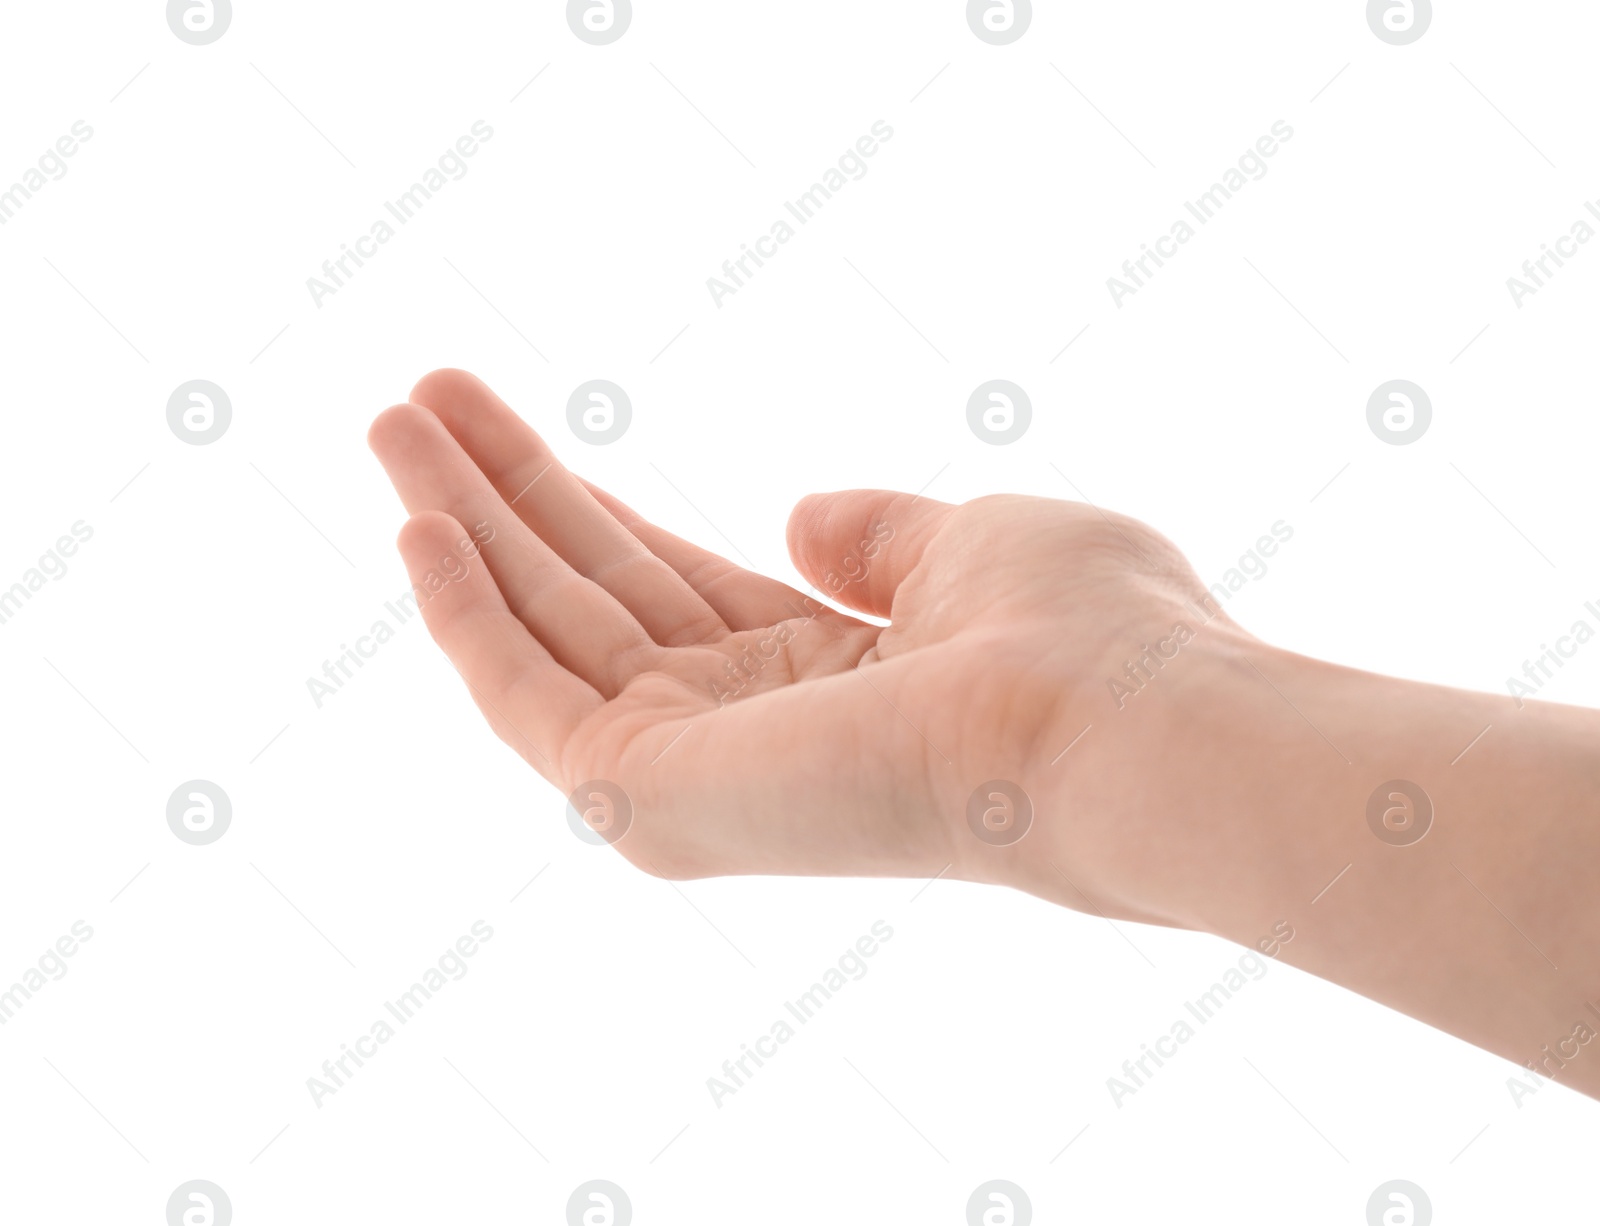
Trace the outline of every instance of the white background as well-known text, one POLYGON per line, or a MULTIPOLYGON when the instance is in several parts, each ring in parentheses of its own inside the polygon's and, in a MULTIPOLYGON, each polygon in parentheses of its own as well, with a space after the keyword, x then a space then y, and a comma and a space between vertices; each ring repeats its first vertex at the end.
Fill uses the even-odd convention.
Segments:
MULTIPOLYGON (((561 798, 492 737, 418 619, 318 709, 305 684, 408 586, 392 544, 403 513, 363 440, 369 419, 442 364, 477 371, 584 472, 674 531, 793 581, 782 524, 801 493, 867 484, 956 501, 999 490, 1087 498, 1153 522, 1214 581, 1279 518, 1295 536, 1229 611, 1273 642, 1375 670, 1495 691, 1600 596, 1594 546, 1596 244, 1517 308, 1505 282, 1600 197, 1593 127, 1594 5, 1450 3, 1411 47, 1377 40, 1358 2, 1045 4, 1015 45, 985 45, 954 2, 640 3, 630 31, 606 48, 578 41, 556 3, 243 3, 214 45, 181 43, 153 0, 77 5, 6 4, 0 41, 0 186, 18 178, 79 119, 94 136, 0 231, 0 322, 6 377, 0 588, 17 581, 80 519, 94 536, 0 631, 8 792, 0 870, 0 981, 11 983, 79 919, 95 936, 0 1031, 0 1147, 8 1221, 159 1222, 174 1187, 200 1177, 227 1189, 237 1222, 563 1222, 568 1193, 590 1177, 623 1185, 639 1223, 961 1222, 973 1187, 1003 1177, 1028 1190, 1037 1220, 1361 1223, 1373 1187, 1403 1177, 1428 1190, 1437 1223, 1543 1222, 1592 1199, 1596 1106, 1554 1085, 1515 1105, 1506 1062, 1277 963, 1119 1109, 1105 1083, 1240 954, 1217 939, 1108 923, 1006 892, 941 881, 653 880, 571 835, 561 798), (496 934, 424 1012, 319 1108, 305 1084, 479 918, 496 934), (715 1106, 705 1083, 880 918, 894 939, 739 1093, 715 1106), (1280 119, 1295 131, 1268 166, 1139 293, 1115 307, 1105 283, 1280 119), (716 308, 704 284, 881 118, 894 138, 745 288, 716 308), (495 135, 424 211, 320 308, 305 285, 478 119, 495 135), (628 389, 634 424, 613 446, 585 445, 565 425, 568 392, 595 377, 628 389), (1035 418, 1019 443, 990 447, 966 426, 966 396, 992 377, 1027 388, 1035 418), (1427 388, 1435 419, 1417 444, 1387 446, 1366 426, 1367 395, 1393 377, 1427 388), (189 847, 166 828, 167 796, 189 778, 216 780, 235 808, 221 841, 189 847), (227 389, 234 421, 218 443, 191 447, 167 428, 168 394, 201 377, 227 389)), ((1541 696, 1600 704, 1600 645, 1589 646, 1541 696)))

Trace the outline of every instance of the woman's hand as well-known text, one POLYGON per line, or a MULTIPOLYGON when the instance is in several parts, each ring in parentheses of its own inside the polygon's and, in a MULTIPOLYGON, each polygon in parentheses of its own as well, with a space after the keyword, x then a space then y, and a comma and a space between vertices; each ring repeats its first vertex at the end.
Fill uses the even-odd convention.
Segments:
POLYGON ((1144 525, 1079 504, 1004 495, 955 506, 911 495, 867 490, 809 496, 790 516, 789 552, 818 595, 890 624, 866 622, 664 532, 563 468, 545 442, 472 375, 440 370, 375 421, 370 440, 411 514, 399 542, 431 632, 465 678, 491 726, 540 773, 605 822, 618 850, 640 867, 669 878, 738 873, 952 876, 1013 884, 1070 905, 1162 922, 1191 922, 1177 882, 1175 847, 1204 851, 1200 830, 1175 840, 1166 827, 1182 807, 1184 757, 1165 732, 1211 669, 1201 656, 1231 656, 1252 641, 1217 609, 1175 548, 1144 525), (1149 766, 1159 763, 1170 778, 1161 797, 1149 766), (1150 695, 1133 690, 1148 671, 1150 695))
POLYGON ((399 542, 430 630, 464 677, 491 726, 635 864, 665 878, 726 874, 941 875, 1005 884, 1100 915, 1211 931, 1299 965, 1595 1095, 1600 1087, 1600 930, 1600 713, 1373 676, 1273 649, 1240 629, 1167 540, 1144 525, 1082 504, 998 496, 954 506, 907 494, 862 490, 806 497, 789 519, 789 552, 815 595, 752 573, 657 528, 562 467, 542 440, 472 375, 441 370, 374 423, 370 439, 411 514, 399 542), (888 624, 836 612, 820 596, 888 624))

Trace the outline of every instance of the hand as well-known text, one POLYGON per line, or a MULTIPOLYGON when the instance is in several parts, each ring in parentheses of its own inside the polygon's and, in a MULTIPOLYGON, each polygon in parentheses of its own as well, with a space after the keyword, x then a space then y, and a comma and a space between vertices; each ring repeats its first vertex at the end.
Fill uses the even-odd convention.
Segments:
POLYGON ((954 506, 907 494, 860 490, 806 497, 789 519, 790 556, 819 594, 890 624, 863 621, 668 534, 561 467, 542 440, 472 375, 441 370, 375 421, 370 439, 411 513, 399 542, 428 625, 499 735, 562 791, 623 792, 633 817, 614 845, 636 865, 665 878, 741 873, 949 876, 1011 885, 1080 910, 1213 932, 1315 972, 1591 1094, 1600 1096, 1600 1055, 1585 1050, 1600 1026, 1600 917, 1589 903, 1600 886, 1600 713, 1376 677, 1273 649, 1238 628, 1169 542, 1143 524, 1081 504, 998 496, 954 506))
POLYGON ((1186 840, 1196 856, 1206 851, 1201 830, 1175 841, 1167 830, 1171 803, 1152 797, 1151 780, 1137 790, 1082 783, 1079 762, 1112 777, 1138 768, 1140 751, 1165 764, 1175 798, 1183 788, 1181 761, 1164 732, 1175 702, 1201 678, 1201 653, 1228 653, 1251 640, 1223 615, 1179 646, 1174 627, 1200 628, 1193 606, 1206 593, 1175 548, 1146 526, 1083 505, 1022 497, 989 497, 958 507, 903 493, 852 491, 807 497, 789 519, 789 551, 819 594, 891 624, 880 628, 670 535, 563 468, 545 442, 471 374, 440 370, 376 420, 369 438, 411 514, 399 542, 431 632, 462 674, 495 731, 563 792, 597 779, 622 787, 633 817, 616 849, 640 867, 667 878, 739 873, 935 876, 1006 882, 1073 906, 1159 922, 1190 923, 1181 900, 1203 887, 1171 853, 1186 840), (1150 643, 1189 654, 1190 683, 1115 709, 1107 680, 1150 643), (1092 730, 1062 758, 1088 724, 1126 720, 1113 762, 1095 748, 1092 730), (977 789, 993 779, 1017 784, 1020 797, 977 789), (431 595, 427 576, 460 573, 431 595), (1148 855, 1154 837, 1169 854, 1148 855))

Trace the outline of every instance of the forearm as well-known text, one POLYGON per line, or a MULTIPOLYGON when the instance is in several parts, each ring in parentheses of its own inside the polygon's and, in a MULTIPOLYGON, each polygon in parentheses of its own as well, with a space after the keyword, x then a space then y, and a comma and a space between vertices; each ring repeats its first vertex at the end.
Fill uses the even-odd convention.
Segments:
POLYGON ((1252 947, 1283 921, 1294 931, 1279 957, 1598 1098, 1600 1089, 1600 1018, 1600 799, 1600 712, 1453 690, 1367 674, 1275 652, 1261 662, 1283 695, 1270 697, 1281 709, 1261 766, 1281 800, 1240 814, 1260 855, 1245 866, 1243 890, 1225 891, 1198 925, 1252 947), (1372 794, 1394 779, 1421 785, 1417 802, 1382 791, 1369 819, 1372 794))

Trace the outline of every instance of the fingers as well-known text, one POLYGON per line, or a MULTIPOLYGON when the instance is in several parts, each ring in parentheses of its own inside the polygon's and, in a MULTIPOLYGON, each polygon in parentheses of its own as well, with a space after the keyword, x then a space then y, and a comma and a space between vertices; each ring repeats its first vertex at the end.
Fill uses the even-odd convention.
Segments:
POLYGON ((479 705, 502 739, 545 775, 562 783, 557 767, 562 749, 576 724, 603 704, 599 692, 558 664, 509 607, 481 558, 476 540, 456 519, 440 511, 424 511, 407 520, 397 542, 412 582, 415 596, 431 635, 465 679, 479 705))
MULTIPOLYGON (((588 481, 582 481, 591 495, 618 523, 685 580, 733 631, 765 628, 791 618, 815 615, 820 603, 784 583, 746 569, 717 554, 693 544, 653 524, 613 496, 588 481)), ((829 609, 823 616, 839 616, 829 609)))
POLYGON ((879 617, 889 617, 896 589, 921 559, 925 547, 942 528, 955 508, 951 505, 915 495, 879 490, 853 490, 807 496, 795 507, 788 522, 789 553, 799 571, 828 596, 852 608, 879 617))
POLYGON ((542 438, 475 376, 448 368, 426 375, 412 392, 412 402, 432 410, 518 516, 579 574, 597 583, 624 605, 657 643, 669 647, 710 642, 726 637, 730 628, 682 577, 619 524, 557 459, 542 438))
POLYGON ((476 541, 507 606, 560 664, 589 683, 606 698, 614 697, 632 676, 659 663, 661 651, 631 614, 609 593, 575 571, 518 518, 431 411, 407 403, 384 411, 373 424, 368 439, 411 514, 441 510, 472 529, 468 538, 476 541))

